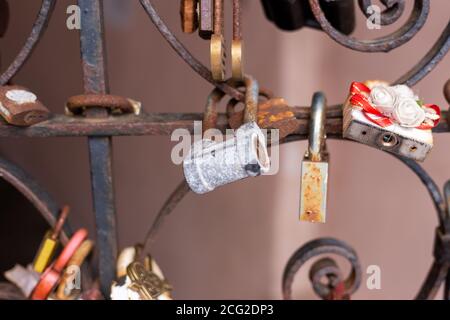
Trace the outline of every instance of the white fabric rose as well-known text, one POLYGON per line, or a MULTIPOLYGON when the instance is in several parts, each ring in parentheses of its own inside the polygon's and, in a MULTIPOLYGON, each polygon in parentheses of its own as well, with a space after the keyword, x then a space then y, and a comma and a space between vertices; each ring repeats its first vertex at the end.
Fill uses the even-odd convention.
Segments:
POLYGON ((397 85, 392 87, 391 87, 394 91, 396 93, 397 97, 404 98, 412 98, 416 100, 418 100, 418 98, 413 91, 413 90, 406 85, 397 85))
POLYGON ((382 85, 378 85, 373 87, 370 93, 370 101, 373 106, 382 113, 387 116, 389 116, 392 114, 394 106, 397 100, 397 95, 395 91, 390 87, 382 85))
POLYGON ((425 119, 425 112, 423 108, 418 104, 414 98, 399 98, 396 103, 392 115, 395 121, 399 123, 402 127, 416 127, 422 124, 425 119))

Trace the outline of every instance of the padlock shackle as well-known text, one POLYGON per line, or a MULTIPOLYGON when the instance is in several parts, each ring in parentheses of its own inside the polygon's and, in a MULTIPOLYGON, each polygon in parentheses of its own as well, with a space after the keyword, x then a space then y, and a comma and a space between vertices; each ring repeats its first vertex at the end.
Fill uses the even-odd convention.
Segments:
POLYGON ((326 99, 325 95, 321 92, 316 92, 313 96, 311 107, 310 115, 309 128, 309 144, 308 151, 309 159, 313 161, 322 161, 322 154, 325 143, 325 132, 326 110, 326 99))
POLYGON ((246 75, 244 81, 245 86, 246 90, 245 95, 244 123, 254 122, 257 123, 258 104, 259 96, 259 86, 258 81, 254 78, 250 76, 246 75))
MULTIPOLYGON (((260 94, 258 81, 250 76, 245 76, 243 83, 234 84, 238 87, 242 85, 245 86, 245 100, 244 119, 244 123, 254 122, 257 123, 257 119, 259 96, 260 94)), ((205 110, 202 125, 203 135, 208 130, 217 127, 218 110, 217 106, 224 97, 225 93, 216 87, 208 96, 205 110)), ((227 110, 231 110, 238 101, 232 99, 230 102, 232 106, 227 106, 227 110)), ((266 90, 262 92, 263 96, 269 96, 272 94, 266 90)), ((230 84, 234 82, 231 79, 226 82, 230 84)))
POLYGON ((222 99, 225 95, 225 93, 216 87, 208 96, 202 124, 202 134, 204 134, 207 130, 212 129, 217 127, 217 121, 218 115, 217 106, 222 99))

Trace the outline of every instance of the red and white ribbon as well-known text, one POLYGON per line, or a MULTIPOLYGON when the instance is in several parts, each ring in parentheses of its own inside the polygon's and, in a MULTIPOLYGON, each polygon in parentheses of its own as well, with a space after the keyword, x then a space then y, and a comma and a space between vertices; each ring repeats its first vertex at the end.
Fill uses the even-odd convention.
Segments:
MULTIPOLYGON (((369 100, 371 89, 362 83, 358 82, 352 82, 350 89, 350 101, 351 105, 361 108, 362 112, 366 117, 368 119, 374 123, 384 128, 396 123, 393 120, 379 111, 376 106, 373 106, 369 100)), ((441 113, 440 109, 437 105, 431 104, 426 104, 422 106, 426 109, 428 108, 434 110, 434 111, 438 117, 434 120, 432 120, 432 124, 423 122, 420 126, 416 127, 417 129, 426 130, 431 129, 437 126, 440 120, 441 113)))

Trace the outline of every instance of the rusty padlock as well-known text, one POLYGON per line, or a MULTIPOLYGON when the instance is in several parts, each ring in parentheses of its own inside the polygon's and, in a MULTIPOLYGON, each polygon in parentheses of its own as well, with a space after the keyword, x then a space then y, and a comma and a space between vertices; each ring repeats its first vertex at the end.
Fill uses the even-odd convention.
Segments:
POLYGON ((324 223, 326 219, 326 208, 328 180, 328 154, 325 141, 326 139, 325 125, 326 117, 326 99, 323 93, 317 91, 313 97, 310 114, 309 135, 309 145, 302 162, 301 177, 300 215, 300 220, 303 221, 324 223))
POLYGON ((29 126, 43 121, 48 119, 50 115, 49 110, 38 100, 36 95, 24 87, 15 85, 11 86, 4 86, 0 87, 0 115, 10 124, 18 126, 29 126))

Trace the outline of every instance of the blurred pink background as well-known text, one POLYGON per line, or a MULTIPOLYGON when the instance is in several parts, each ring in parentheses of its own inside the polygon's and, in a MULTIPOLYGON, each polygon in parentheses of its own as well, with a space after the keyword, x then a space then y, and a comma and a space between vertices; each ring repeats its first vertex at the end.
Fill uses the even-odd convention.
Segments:
MULTIPOLYGON (((354 299, 410 299, 415 296, 432 262, 432 243, 437 220, 431 200, 417 177, 393 157, 369 147, 349 142, 330 140, 328 144, 331 161, 327 223, 323 225, 300 223, 298 217, 301 160, 306 148, 306 142, 291 143, 280 148, 280 172, 276 175, 242 181, 203 196, 189 195, 167 220, 152 252, 175 289, 174 296, 179 299, 280 299, 283 267, 292 253, 307 241, 324 236, 336 237, 350 244, 357 251, 364 271, 362 284, 354 299), (365 284, 367 277, 365 271, 368 265, 381 266, 381 290, 368 290, 365 284)), ((450 3, 446 1, 432 1, 430 14, 424 27, 412 41, 388 54, 368 54, 351 51, 337 44, 324 33, 305 28, 293 33, 282 32, 266 20, 259 1, 245 1, 244 24, 246 72, 256 77, 262 86, 270 88, 293 105, 309 105, 313 92, 320 90, 325 91, 330 105, 343 102, 350 81, 372 79, 396 80, 423 57, 439 36, 447 23, 450 3)), ((107 0, 105 4, 108 56, 111 92, 141 101, 147 112, 202 112, 211 86, 190 70, 169 47, 156 31, 137 1, 107 0)), ((120 248, 140 242, 167 196, 183 177, 182 168, 171 163, 170 154, 173 144, 168 136, 114 138, 114 166, 120 248)), ((86 138, 15 139, 0 138, 0 153, 16 162, 38 179, 61 204, 68 203, 72 208, 71 223, 76 227, 87 226, 94 235, 86 138)), ((60 0, 42 42, 14 82, 31 88, 53 112, 62 113, 66 98, 82 92, 78 32, 66 30, 66 7, 76 1, 60 0)), ((12 19, 7 37, 1 41, 2 71, 13 58, 31 29, 40 1, 11 1, 12 19)), ((208 43, 193 35, 181 35, 179 23, 179 1, 153 0, 170 27, 201 61, 208 63, 208 43)), ((415 87, 420 96, 447 109, 441 89, 449 77, 450 60, 447 56, 435 70, 415 87)), ((437 133, 434 150, 423 165, 441 188, 450 175, 447 158, 450 136, 437 133)), ((379 31, 367 30, 362 13, 357 8, 358 26, 354 36, 365 39, 376 37, 399 28, 411 11, 412 1, 407 1, 407 9, 400 22, 379 31)), ((297 276, 293 296, 300 299, 316 299, 307 276, 308 265, 297 276)))

